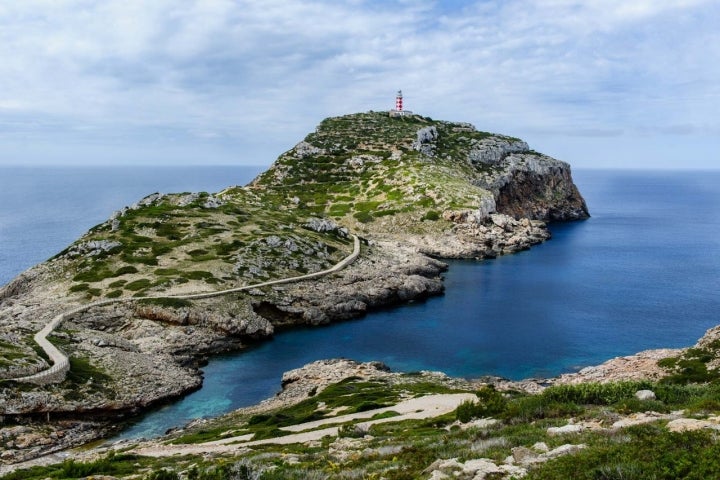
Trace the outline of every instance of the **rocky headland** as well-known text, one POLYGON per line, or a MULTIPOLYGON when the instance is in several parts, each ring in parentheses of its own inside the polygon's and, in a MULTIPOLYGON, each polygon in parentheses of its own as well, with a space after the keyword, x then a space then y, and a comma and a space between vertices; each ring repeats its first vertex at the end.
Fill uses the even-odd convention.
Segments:
POLYGON ((50 260, 23 273, 0 290, 0 437, 3 447, 0 461, 14 462, 84 442, 107 433, 117 422, 154 404, 173 399, 202 385, 201 365, 210 354, 239 349, 273 335, 276 330, 297 325, 319 325, 361 316, 373 310, 443 293, 441 258, 490 258, 523 250, 550 238, 545 222, 587 219, 588 209, 573 182, 568 164, 533 151, 520 139, 478 131, 472 125, 412 116, 392 118, 382 111, 326 119, 300 143, 279 157, 271 167, 246 187, 231 187, 213 194, 154 194, 120 210, 50 260), (49 368, 52 362, 32 338, 57 314, 75 310, 47 338, 70 358, 69 371, 47 383, 35 384, 18 380, 49 368), (343 269, 320 276, 274 286, 266 283, 329 270, 352 252, 354 236, 361 238, 361 254, 343 269), (190 296, 227 290, 234 292, 205 298, 190 296), (264 285, 239 291, 240 286, 264 285))

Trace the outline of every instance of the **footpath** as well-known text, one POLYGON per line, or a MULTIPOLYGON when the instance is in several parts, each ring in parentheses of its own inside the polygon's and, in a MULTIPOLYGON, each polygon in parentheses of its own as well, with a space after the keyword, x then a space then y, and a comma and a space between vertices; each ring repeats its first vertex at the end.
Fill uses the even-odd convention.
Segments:
POLYGON ((123 303, 128 303, 143 300, 174 299, 188 300, 210 298, 267 286, 297 282, 322 277, 338 271, 355 261, 360 253, 360 240, 356 235, 352 235, 354 244, 352 253, 330 268, 325 270, 299 276, 280 279, 218 291, 170 296, 154 296, 123 298, 104 300, 90 303, 60 314, 52 318, 50 322, 34 336, 34 340, 45 352, 53 363, 49 368, 29 376, 14 378, 10 380, 41 385, 62 382, 70 368, 69 358, 46 338, 65 320, 91 308, 123 303))

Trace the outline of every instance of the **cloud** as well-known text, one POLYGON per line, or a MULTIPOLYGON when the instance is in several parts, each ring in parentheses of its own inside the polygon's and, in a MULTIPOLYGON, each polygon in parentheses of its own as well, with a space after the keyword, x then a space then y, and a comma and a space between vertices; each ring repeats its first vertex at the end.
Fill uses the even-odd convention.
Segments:
POLYGON ((685 135, 718 130, 715 108, 719 94, 720 66, 710 60, 720 57, 720 34, 714 24, 720 10, 715 2, 698 0, 634 1, 521 0, 464 2, 416 1, 268 1, 78 0, 56 1, 28 0, 0 5, 0 163, 5 142, 69 142, 76 146, 106 143, 139 150, 151 144, 161 150, 164 142, 212 145, 214 154, 224 149, 223 162, 239 148, 266 163, 297 141, 325 116, 392 107, 394 90, 403 88, 409 108, 434 117, 475 122, 481 128, 513 134, 555 132, 589 137, 610 132, 681 130, 685 135))

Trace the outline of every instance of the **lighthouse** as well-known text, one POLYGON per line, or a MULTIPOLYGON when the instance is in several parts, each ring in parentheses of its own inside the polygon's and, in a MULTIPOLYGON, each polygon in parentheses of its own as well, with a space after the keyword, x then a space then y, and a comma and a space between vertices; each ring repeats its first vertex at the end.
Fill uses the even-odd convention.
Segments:
POLYGON ((395 104, 395 109, 389 111, 389 116, 394 117, 399 117, 408 116, 412 115, 412 112, 407 110, 403 110, 403 95, 401 90, 398 90, 396 95, 395 104))

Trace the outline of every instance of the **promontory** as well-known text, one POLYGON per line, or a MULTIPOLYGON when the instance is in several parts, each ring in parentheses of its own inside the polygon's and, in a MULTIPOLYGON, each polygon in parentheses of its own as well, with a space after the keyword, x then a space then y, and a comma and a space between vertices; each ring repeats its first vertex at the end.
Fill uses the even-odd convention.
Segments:
POLYGON ((479 131, 472 124, 439 121, 417 115, 391 117, 385 112, 369 112, 325 119, 320 125, 247 186, 232 186, 216 193, 154 193, 120 210, 49 260, 30 269, 0 289, 0 440, 4 444, 0 460, 11 463, 105 435, 115 421, 200 387, 199 365, 211 354, 244 348, 288 326, 324 324, 361 316, 375 309, 443 293, 441 258, 490 258, 523 250, 550 238, 546 222, 587 219, 588 209, 572 179, 569 164, 534 151, 521 139, 479 131), (38 332, 57 351, 38 343, 38 332))

